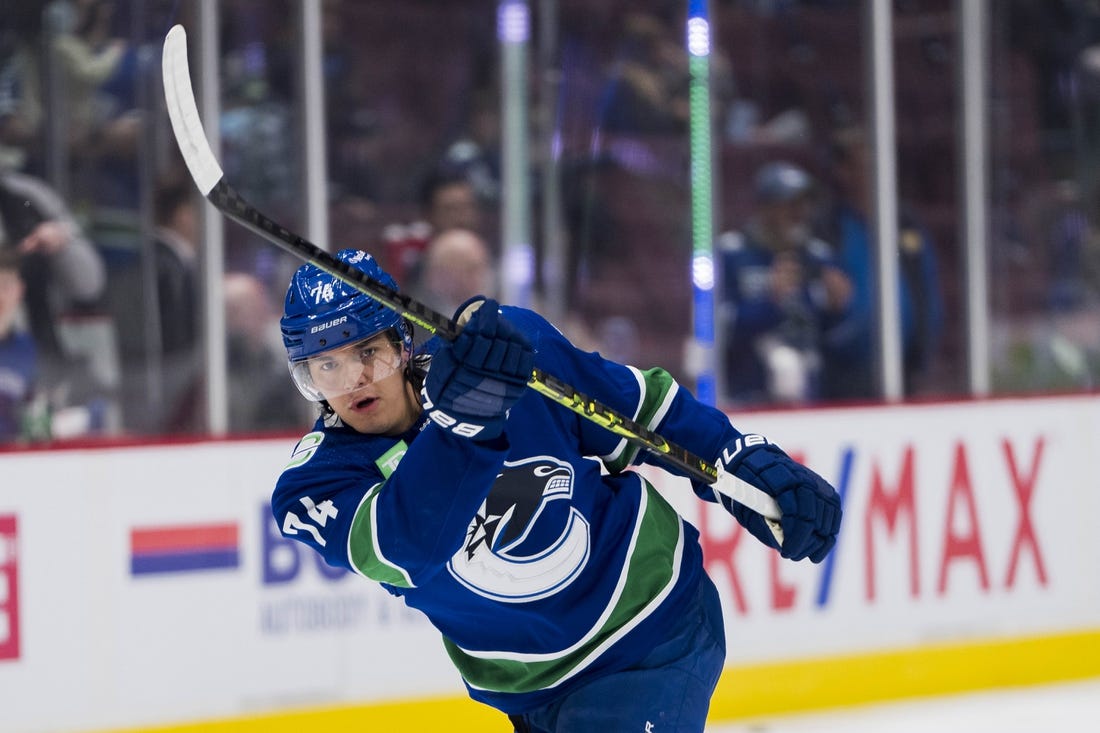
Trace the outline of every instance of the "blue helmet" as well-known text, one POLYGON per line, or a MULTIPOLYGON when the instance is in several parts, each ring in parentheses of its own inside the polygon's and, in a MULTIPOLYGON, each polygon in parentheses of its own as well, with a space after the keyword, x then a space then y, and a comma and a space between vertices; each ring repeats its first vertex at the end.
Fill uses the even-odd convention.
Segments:
MULTIPOLYGON (((412 350, 412 332, 407 323, 400 315, 342 280, 311 264, 299 268, 293 276, 285 298, 284 313, 280 322, 282 336, 296 384, 307 398, 318 401, 324 398, 303 379, 307 370, 295 369, 315 355, 370 338, 389 329, 394 329, 401 339, 406 355, 412 350)), ((335 257, 374 280, 396 291, 398 287, 392 277, 381 268, 370 254, 354 249, 343 249, 335 257)))

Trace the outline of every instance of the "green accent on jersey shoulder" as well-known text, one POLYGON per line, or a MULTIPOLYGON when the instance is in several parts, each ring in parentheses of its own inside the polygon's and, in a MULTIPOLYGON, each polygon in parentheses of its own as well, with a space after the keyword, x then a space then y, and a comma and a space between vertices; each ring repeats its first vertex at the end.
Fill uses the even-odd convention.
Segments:
MULTIPOLYGON (((655 368, 643 371, 629 366, 639 383, 640 395, 638 407, 633 417, 634 421, 646 428, 654 431, 668 411, 672 401, 679 389, 678 383, 665 369, 655 368)), ((620 472, 633 463, 641 449, 638 445, 624 439, 617 444, 613 453, 600 457, 611 474, 620 472)))
POLYGON ((352 521, 348 541, 348 558, 353 569, 370 579, 398 587, 407 588, 415 587, 405 569, 385 559, 377 542, 376 500, 384 484, 380 482, 369 490, 358 508, 352 521))
POLYGON ((323 432, 319 431, 314 431, 302 437, 295 446, 291 459, 284 468, 284 471, 299 467, 309 461, 316 453, 317 449, 323 441, 325 436, 323 432))
POLYGON ((476 688, 508 693, 524 693, 553 687, 572 677, 588 666, 610 647, 653 613, 672 590, 679 576, 684 538, 682 522, 678 514, 650 484, 639 478, 643 486, 638 519, 618 584, 607 608, 591 631, 572 647, 556 652, 541 654, 463 650, 444 636, 444 645, 452 661, 469 684, 476 688))
POLYGON ((384 478, 388 479, 396 469, 400 461, 408 450, 408 445, 403 441, 399 441, 393 446, 379 457, 375 462, 377 466, 382 473, 384 478))

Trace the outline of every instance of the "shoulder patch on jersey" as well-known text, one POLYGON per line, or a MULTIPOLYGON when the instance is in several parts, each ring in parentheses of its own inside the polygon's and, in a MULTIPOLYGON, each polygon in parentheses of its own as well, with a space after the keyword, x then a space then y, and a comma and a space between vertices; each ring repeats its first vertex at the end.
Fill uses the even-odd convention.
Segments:
POLYGON ((396 469, 399 463, 409 448, 405 441, 399 441, 374 461, 376 465, 382 473, 383 477, 388 479, 396 469))
POLYGON ((325 435, 322 431, 314 431, 302 437, 298 442, 294 449, 291 459, 284 468, 284 471, 299 467, 308 462, 315 454, 318 448, 324 439, 325 435))

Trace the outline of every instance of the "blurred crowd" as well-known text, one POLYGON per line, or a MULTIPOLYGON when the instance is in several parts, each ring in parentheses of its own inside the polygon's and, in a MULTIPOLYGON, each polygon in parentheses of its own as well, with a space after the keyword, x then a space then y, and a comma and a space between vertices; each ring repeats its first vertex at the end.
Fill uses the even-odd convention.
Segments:
MULTIPOLYGON (((201 224, 204 210, 168 131, 159 78, 160 45, 171 24, 194 25, 199 3, 127 0, 27 0, 0 8, 0 444, 102 436, 203 435, 209 428, 208 275, 201 224)), ((709 71, 716 179, 717 340, 719 399, 731 406, 800 405, 879 399, 873 151, 864 123, 861 2, 712 2, 714 36, 709 71)), ((684 3, 560 0, 556 47, 533 49, 530 94, 532 206, 536 220, 535 295, 576 343, 643 367, 661 363, 686 381, 696 376, 684 350, 691 327, 690 63, 684 48, 684 3), (555 231, 565 247, 550 251, 546 231, 555 231)), ((448 316, 469 295, 501 293, 502 100, 494 1, 419 3, 326 0, 321 4, 328 213, 332 243, 374 251, 407 292, 448 316)), ((999 391, 1093 390, 1100 375, 1100 256, 1096 127, 1100 97, 1100 15, 1090 2, 1015 2, 993 8, 1000 23, 993 39, 991 237, 994 384, 999 391)), ((898 147, 898 307, 905 393, 911 397, 965 394, 966 370, 955 97, 950 83, 958 57, 954 2, 907 0, 896 8, 898 147)), ((220 156, 228 178, 250 201, 294 231, 304 221, 298 77, 298 2, 229 0, 218 5, 221 93, 220 156)), ((277 326, 287 276, 299 264, 239 227, 227 225, 219 294, 225 320, 229 429, 236 433, 299 430, 310 423, 288 379, 277 326)))

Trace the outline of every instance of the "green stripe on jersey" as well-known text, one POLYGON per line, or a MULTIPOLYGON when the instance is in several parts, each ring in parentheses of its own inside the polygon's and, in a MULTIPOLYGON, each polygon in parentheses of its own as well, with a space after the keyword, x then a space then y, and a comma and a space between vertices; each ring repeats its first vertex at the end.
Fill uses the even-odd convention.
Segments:
MULTIPOLYGON (((644 371, 629 367, 638 379, 641 393, 638 408, 633 420, 649 430, 656 430, 657 426, 666 415, 670 405, 678 390, 679 386, 671 375, 663 369, 655 368, 644 371)), ((611 454, 602 457, 603 462, 611 473, 618 473, 633 463, 641 447, 624 439, 619 443, 611 454)))
POLYGON ((387 560, 382 554, 377 542, 376 523, 374 506, 383 484, 379 483, 370 489, 357 510, 352 522, 348 542, 348 556, 353 568, 363 575, 373 580, 398 587, 407 588, 413 587, 412 581, 403 569, 387 560))
POLYGON ((444 637, 444 644, 451 659, 466 681, 473 687, 507 693, 524 693, 552 687, 575 675, 593 662, 607 649, 656 610, 674 586, 679 576, 683 547, 683 528, 680 518, 672 507, 643 479, 643 493, 631 547, 609 608, 599 619, 599 624, 570 648, 546 654, 529 654, 510 652, 466 651, 444 637))

